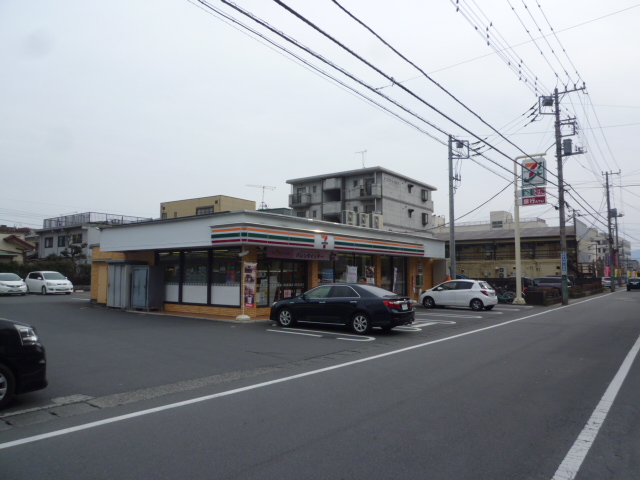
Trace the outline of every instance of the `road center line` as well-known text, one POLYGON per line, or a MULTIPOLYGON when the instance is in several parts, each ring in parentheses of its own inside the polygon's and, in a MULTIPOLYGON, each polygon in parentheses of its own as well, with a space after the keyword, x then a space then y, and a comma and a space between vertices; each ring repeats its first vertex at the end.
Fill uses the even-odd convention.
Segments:
POLYGON ((390 356, 478 333, 553 312, 598 299, 604 297, 596 297, 569 305, 556 308, 524 317, 485 327, 475 330, 432 341, 369 357, 282 378, 205 396, 123 415, 64 429, 0 444, 0 450, 31 443, 113 423, 202 402, 260 388, 306 377, 390 356))

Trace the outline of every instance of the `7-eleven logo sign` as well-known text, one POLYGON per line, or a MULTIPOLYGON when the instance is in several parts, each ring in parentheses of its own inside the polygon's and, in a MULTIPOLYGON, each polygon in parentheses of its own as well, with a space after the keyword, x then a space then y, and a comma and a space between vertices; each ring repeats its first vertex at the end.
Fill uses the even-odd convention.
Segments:
POLYGON ((528 159, 523 161, 522 166, 522 187, 535 185, 539 186, 546 185, 546 176, 545 159, 528 159))

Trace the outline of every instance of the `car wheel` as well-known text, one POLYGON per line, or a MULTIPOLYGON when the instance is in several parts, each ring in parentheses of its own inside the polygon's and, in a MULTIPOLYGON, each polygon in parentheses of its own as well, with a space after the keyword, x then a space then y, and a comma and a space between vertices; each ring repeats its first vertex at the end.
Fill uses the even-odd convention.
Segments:
POLYGON ((10 369, 4 365, 0 363, 0 408, 1 408, 7 405, 11 399, 15 390, 15 379, 10 369))
POLYGON ((294 326, 295 322, 292 311, 288 308, 282 308, 278 314, 278 324, 283 327, 287 327, 294 326))
POLYGON ((423 306, 426 308, 433 308, 435 307, 435 303, 432 297, 425 297, 423 300, 423 306))
POLYGON ((493 309, 494 307, 494 305, 488 305, 490 306, 485 306, 484 309, 488 311, 493 309))
POLYGON ((484 307, 483 303, 481 300, 477 299, 473 299, 472 301, 471 299, 470 305, 471 309, 475 311, 481 311, 484 307))
POLYGON ((369 333, 372 327, 369 319, 367 315, 363 313, 357 313, 351 318, 350 324, 351 330, 358 334, 362 334, 369 333))
POLYGON ((42 295, 47 295, 47 291, 45 286, 42 286, 42 287, 41 291, 42 295))

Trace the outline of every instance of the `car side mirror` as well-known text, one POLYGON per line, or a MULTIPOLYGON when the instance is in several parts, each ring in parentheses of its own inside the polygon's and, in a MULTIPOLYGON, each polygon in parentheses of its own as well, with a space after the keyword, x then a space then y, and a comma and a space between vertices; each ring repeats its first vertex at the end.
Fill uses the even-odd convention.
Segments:
POLYGON ((306 294, 302 293, 304 294, 301 294, 299 298, 301 298, 301 299, 306 301, 307 299, 307 298, 306 294))

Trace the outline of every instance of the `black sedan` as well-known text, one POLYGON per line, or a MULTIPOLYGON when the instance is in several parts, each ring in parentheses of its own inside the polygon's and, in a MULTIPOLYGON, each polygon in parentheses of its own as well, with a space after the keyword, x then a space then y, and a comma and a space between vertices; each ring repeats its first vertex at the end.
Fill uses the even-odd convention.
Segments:
POLYGON ((627 283, 627 291, 629 291, 632 289, 640 289, 640 277, 629 277, 627 283))
POLYGON ((271 308, 270 319, 277 321, 282 327, 289 327, 299 322, 333 325, 348 325, 355 333, 362 334, 370 332, 373 327, 379 327, 385 330, 390 330, 394 327, 413 323, 415 316, 415 310, 409 297, 396 294, 374 285, 364 284, 323 284, 299 296, 283 299, 275 302, 271 308))
POLYGON ((14 395, 33 391, 45 388, 48 384, 46 377, 46 360, 44 347, 39 341, 34 328, 29 325, 14 321, 0 318, 0 408, 6 406, 14 395))

